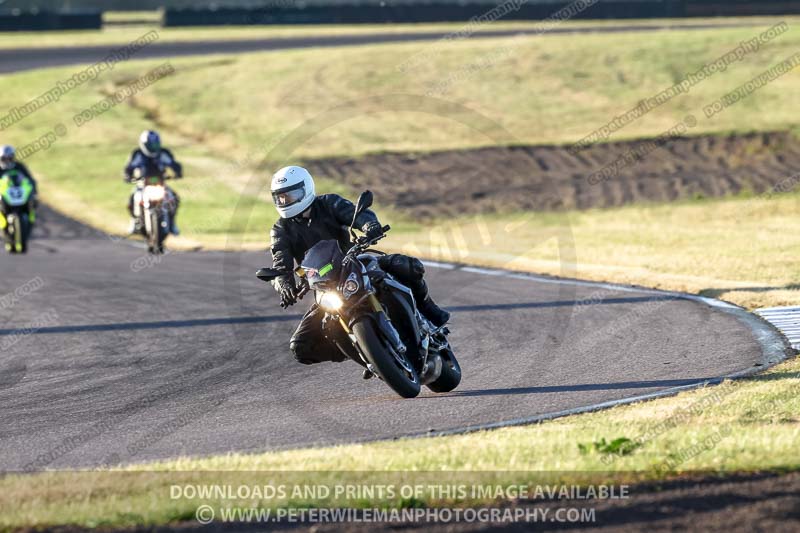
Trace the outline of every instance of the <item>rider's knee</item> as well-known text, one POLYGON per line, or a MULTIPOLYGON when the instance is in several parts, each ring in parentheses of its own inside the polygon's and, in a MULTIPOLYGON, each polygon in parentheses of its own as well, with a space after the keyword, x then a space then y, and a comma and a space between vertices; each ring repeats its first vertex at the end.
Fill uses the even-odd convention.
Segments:
POLYGON ((310 365, 318 362, 313 357, 313 352, 312 348, 308 343, 292 340, 290 343, 290 350, 296 361, 301 364, 310 365))
POLYGON ((422 279, 425 273, 425 269, 423 263, 418 259, 414 257, 409 257, 410 261, 410 268, 413 275, 415 277, 418 279, 422 279))
POLYGON ((425 269, 423 264, 419 259, 401 254, 391 254, 381 258, 381 266, 384 270, 397 277, 410 281, 421 281, 425 273, 425 269))

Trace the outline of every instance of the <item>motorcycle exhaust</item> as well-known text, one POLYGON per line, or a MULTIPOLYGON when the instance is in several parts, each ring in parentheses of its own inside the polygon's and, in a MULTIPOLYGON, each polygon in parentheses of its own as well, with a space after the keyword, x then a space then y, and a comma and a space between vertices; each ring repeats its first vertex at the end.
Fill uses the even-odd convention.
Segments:
POLYGON ((443 366, 443 362, 441 356, 437 353, 429 356, 423 368, 423 370, 420 376, 420 382, 422 385, 426 385, 434 381, 440 377, 443 366))

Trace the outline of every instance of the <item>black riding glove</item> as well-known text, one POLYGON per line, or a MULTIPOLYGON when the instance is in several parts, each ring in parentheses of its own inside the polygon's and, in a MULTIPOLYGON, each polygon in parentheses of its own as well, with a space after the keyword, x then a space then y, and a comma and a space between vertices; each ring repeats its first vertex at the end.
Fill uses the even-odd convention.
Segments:
POLYGON ((376 221, 367 223, 363 228, 367 240, 372 241, 384 235, 382 227, 380 223, 376 221))
POLYGON ((297 302, 297 290, 293 278, 281 278, 277 280, 276 285, 280 298, 280 306, 285 309, 293 305, 297 302))

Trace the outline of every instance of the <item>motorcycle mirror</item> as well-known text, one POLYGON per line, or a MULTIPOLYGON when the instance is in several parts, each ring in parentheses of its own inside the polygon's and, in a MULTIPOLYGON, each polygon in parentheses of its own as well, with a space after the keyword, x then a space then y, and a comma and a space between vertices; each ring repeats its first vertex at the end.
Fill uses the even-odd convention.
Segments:
POLYGON ((373 201, 373 193, 367 189, 366 191, 362 192, 357 201, 355 209, 354 214, 353 220, 350 227, 353 228, 355 225, 356 220, 361 213, 372 205, 373 201))

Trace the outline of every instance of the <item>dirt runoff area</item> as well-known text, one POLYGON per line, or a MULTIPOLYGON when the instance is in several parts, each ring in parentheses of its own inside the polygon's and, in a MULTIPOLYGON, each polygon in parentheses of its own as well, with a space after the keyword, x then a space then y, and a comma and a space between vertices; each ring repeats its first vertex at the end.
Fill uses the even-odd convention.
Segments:
POLYGON ((566 146, 526 146, 494 147, 426 153, 380 153, 357 158, 332 158, 306 162, 312 172, 348 184, 357 190, 368 188, 379 192, 380 201, 420 218, 512 211, 605 208, 640 202, 663 202, 702 197, 720 197, 745 192, 759 193, 797 185, 793 175, 800 171, 800 141, 787 131, 721 136, 706 136, 668 139, 659 144, 651 140, 627 141, 590 146, 574 154, 566 146))

